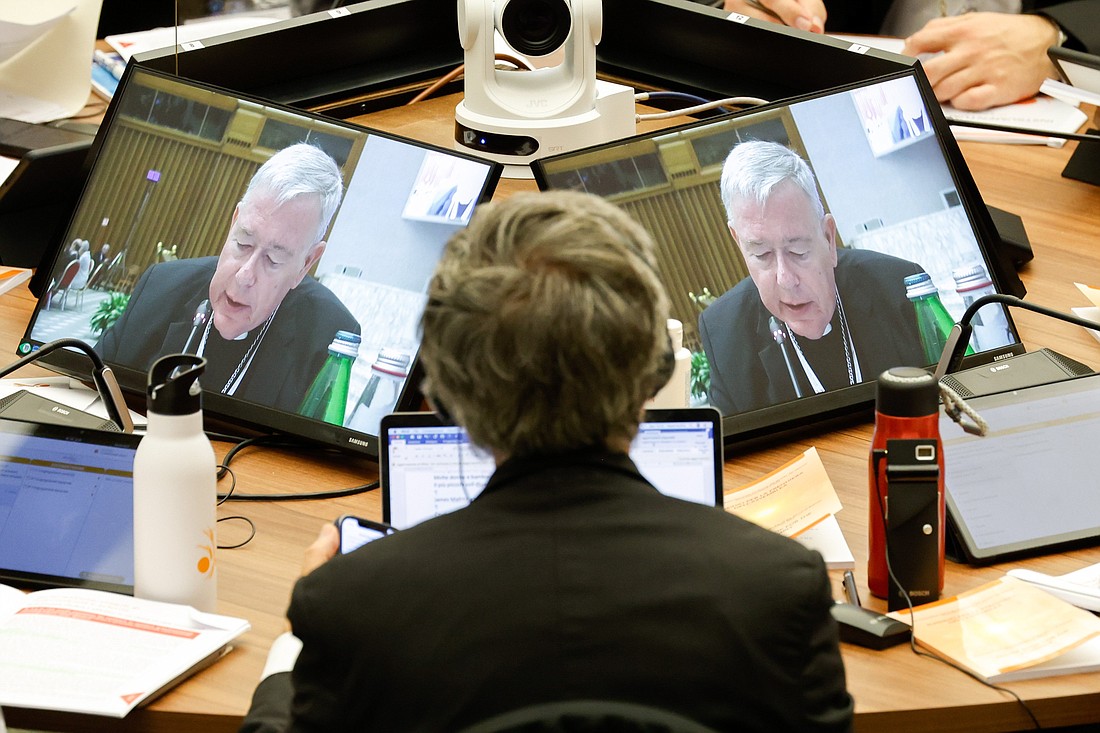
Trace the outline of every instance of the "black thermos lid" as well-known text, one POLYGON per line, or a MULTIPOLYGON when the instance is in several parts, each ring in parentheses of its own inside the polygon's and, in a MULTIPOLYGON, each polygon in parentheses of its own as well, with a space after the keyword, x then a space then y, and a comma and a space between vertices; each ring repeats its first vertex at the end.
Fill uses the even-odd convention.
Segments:
POLYGON ((883 372, 877 381, 876 394, 876 411, 885 415, 900 417, 921 417, 938 413, 939 395, 938 383, 933 375, 923 369, 915 367, 896 367, 883 372))
POLYGON ((147 403, 149 411, 162 415, 188 415, 201 411, 201 388, 198 383, 199 376, 204 372, 207 362, 205 358, 190 354, 170 354, 156 360, 148 372, 147 403))

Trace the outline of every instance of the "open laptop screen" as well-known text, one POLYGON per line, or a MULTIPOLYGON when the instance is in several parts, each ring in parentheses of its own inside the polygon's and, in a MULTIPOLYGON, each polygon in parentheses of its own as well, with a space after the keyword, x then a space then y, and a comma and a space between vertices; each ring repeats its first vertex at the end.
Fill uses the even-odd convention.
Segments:
MULTIPOLYGON (((396 413, 383 419, 381 478, 383 493, 383 520, 398 529, 405 529, 427 519, 464 507, 480 493, 495 469, 493 457, 470 444, 463 428, 444 424, 433 413, 396 413)), ((646 479, 664 494, 710 506, 721 506, 723 457, 719 418, 713 410, 650 410, 631 447, 630 456, 646 479)))
MULTIPOLYGON (((684 344, 693 352, 693 404, 711 404, 723 414, 726 441, 756 437, 808 425, 826 417, 868 410, 876 378, 889 367, 935 365, 942 349, 942 331, 917 308, 938 299, 948 327, 963 314, 968 300, 986 291, 1019 293, 1018 277, 992 245, 995 236, 989 216, 921 74, 911 70, 849 86, 539 160, 532 165, 540 188, 580 190, 597 194, 622 207, 654 236, 663 281, 672 301, 672 316, 684 322, 684 344), (732 229, 720 186, 724 174, 750 192, 763 190, 773 178, 782 181, 759 202, 748 192, 735 199, 740 225, 732 229), (794 187, 786 170, 805 169, 804 186, 794 187)), ((1024 350, 1009 316, 999 305, 982 310, 968 365, 1024 350)))
POLYGON ((0 420, 0 581, 32 587, 80 586, 132 594, 133 582, 133 460, 140 437, 135 435, 5 420, 0 420))

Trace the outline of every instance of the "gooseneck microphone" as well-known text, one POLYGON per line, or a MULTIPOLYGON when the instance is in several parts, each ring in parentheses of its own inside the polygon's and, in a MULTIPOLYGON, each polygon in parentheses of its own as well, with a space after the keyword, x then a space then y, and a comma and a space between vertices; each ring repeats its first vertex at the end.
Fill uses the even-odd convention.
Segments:
POLYGON ((797 398, 803 397, 803 393, 793 368, 789 350, 789 346, 785 324, 779 321, 775 316, 770 316, 769 325, 772 336, 782 354, 786 369, 797 398))
POLYGON ((191 331, 186 342, 182 349, 182 353, 189 353, 193 342, 196 336, 206 325, 212 310, 209 299, 204 299, 198 306, 193 316, 193 323, 191 331))
POLYGON ((962 317, 949 333, 934 374, 937 380, 959 370, 973 329, 972 322, 975 315, 982 307, 992 304, 1001 304, 1025 309, 1095 331, 1100 331, 1100 325, 1092 321, 1032 303, 1011 295, 994 293, 982 296, 968 306, 962 317))
POLYGON ((77 349, 85 354, 93 363, 92 378, 109 418, 122 432, 133 433, 134 425, 119 385, 112 369, 104 363, 101 357, 86 342, 72 338, 62 338, 47 343, 11 364, 0 369, 0 378, 5 377, 23 366, 36 361, 54 351, 63 348, 77 349))

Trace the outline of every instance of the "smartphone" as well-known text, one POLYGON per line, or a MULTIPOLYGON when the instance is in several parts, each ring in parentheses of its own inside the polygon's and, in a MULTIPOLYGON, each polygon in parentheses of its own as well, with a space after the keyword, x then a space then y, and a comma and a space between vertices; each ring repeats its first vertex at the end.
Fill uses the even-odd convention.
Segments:
POLYGON ((349 515, 343 515, 335 522, 339 531, 340 539, 340 554, 345 554, 369 542, 397 531, 394 527, 387 524, 349 515))

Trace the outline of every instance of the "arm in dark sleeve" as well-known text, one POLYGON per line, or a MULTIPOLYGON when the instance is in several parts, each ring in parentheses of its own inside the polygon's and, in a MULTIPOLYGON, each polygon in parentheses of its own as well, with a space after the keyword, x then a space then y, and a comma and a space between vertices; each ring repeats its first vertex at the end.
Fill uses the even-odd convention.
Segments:
POLYGON ((289 724, 290 707, 293 691, 290 672, 285 672, 272 675, 261 681, 254 692, 250 708, 240 728, 240 733, 276 733, 286 730, 289 724))
POLYGON ((346 642, 346 631, 325 611, 333 605, 333 585, 340 586, 327 566, 323 566, 295 584, 287 615, 294 633, 303 643, 290 677, 293 692, 288 698, 291 726, 296 731, 330 731, 340 729, 346 725, 346 707, 354 700, 359 704, 370 692, 366 689, 350 689, 363 681, 350 673, 355 664, 355 649, 346 642))
POLYGON ((1072 0, 1074 1, 1054 4, 1038 10, 1039 14, 1046 16, 1058 24, 1068 36, 1066 47, 1094 54, 1100 54, 1100 3, 1095 0, 1072 0))
POLYGON ((852 730, 854 702, 847 690, 844 666, 840 653, 838 627, 830 612, 833 602, 829 579, 820 555, 813 553, 813 564, 805 578, 806 597, 802 599, 805 611, 806 635, 805 661, 801 673, 803 696, 801 702, 808 730, 825 731, 832 733, 852 730))
POLYGON ((339 642, 329 643, 325 639, 341 639, 341 631, 322 610, 326 608, 324 584, 310 584, 310 575, 295 585, 287 615, 294 630, 292 634, 284 634, 274 642, 267 662, 277 670, 287 670, 286 649, 275 648, 289 636, 298 650, 291 671, 279 671, 264 678, 255 690, 250 707, 240 729, 241 733, 280 733, 284 731, 327 731, 341 728, 350 677, 346 650, 339 642))

